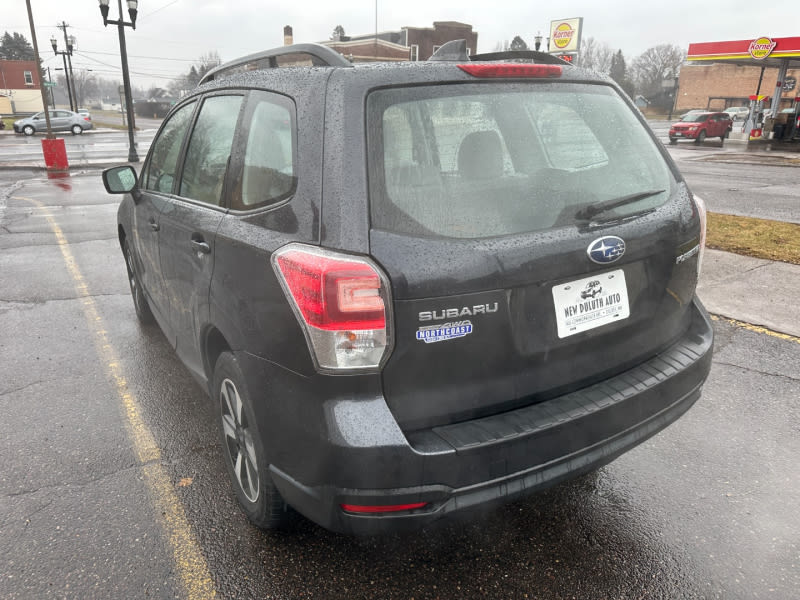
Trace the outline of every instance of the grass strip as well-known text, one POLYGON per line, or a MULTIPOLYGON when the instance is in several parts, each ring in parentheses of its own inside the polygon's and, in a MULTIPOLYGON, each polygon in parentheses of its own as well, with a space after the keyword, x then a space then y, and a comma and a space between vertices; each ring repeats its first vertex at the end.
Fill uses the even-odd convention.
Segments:
POLYGON ((764 259, 780 261, 800 265, 800 225, 791 223, 708 212, 707 247, 725 251, 764 259))

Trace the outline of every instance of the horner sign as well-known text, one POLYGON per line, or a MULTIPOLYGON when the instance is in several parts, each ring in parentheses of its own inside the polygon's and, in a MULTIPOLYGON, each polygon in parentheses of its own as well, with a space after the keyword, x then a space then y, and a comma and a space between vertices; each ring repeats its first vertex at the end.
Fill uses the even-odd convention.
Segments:
POLYGON ((754 59, 761 60, 769 56, 777 45, 777 43, 768 37, 760 37, 750 43, 748 51, 749 53, 754 59))

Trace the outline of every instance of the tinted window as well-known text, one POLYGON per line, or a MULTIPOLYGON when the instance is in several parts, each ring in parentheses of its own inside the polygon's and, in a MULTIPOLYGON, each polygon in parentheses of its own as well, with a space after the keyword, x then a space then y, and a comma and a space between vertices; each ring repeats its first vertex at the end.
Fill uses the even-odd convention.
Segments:
POLYGON ((182 107, 172 115, 163 127, 159 135, 153 143, 152 150, 149 163, 143 175, 144 188, 164 193, 171 193, 177 166, 177 162, 182 144, 195 104, 193 102, 182 107))
POLYGON ((219 205, 224 181, 242 101, 242 96, 217 96, 208 98, 204 101, 190 138, 183 169, 179 195, 206 203, 219 205))
POLYGON ((656 144, 627 105, 610 86, 563 84, 502 84, 398 88, 373 92, 368 99, 371 216, 374 227, 413 234, 464 238, 497 236, 541 230, 575 223, 578 211, 584 206, 646 192, 656 192, 641 200, 603 212, 603 218, 616 218, 658 206, 668 199, 674 180, 656 144))
POLYGON ((261 92, 252 94, 252 110, 248 111, 247 136, 243 168, 237 192, 233 196, 233 209, 246 210, 277 202, 290 196, 294 191, 296 184, 294 157, 294 106, 289 100, 281 96, 261 92))

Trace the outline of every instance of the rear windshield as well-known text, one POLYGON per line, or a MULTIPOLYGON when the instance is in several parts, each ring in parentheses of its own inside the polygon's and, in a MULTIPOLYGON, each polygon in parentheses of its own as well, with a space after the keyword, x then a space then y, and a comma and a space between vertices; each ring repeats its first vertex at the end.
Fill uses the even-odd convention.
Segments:
POLYGON ((624 101, 609 86, 578 84, 490 84, 424 86, 378 90, 368 97, 368 136, 372 227, 416 235, 467 238, 491 237, 547 229, 575 223, 583 207, 630 197, 642 198, 603 211, 595 217, 601 220, 619 218, 664 204, 676 182, 655 143, 624 101))

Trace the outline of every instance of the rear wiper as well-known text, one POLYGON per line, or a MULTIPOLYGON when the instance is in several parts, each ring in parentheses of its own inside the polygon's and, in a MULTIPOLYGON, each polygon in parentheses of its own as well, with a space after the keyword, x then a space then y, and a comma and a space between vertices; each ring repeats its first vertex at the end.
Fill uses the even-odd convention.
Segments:
POLYGON ((610 199, 583 207, 575 213, 574 218, 580 220, 589 220, 596 215, 615 208, 642 200, 666 191, 662 190, 652 190, 640 192, 614 199, 610 199))

